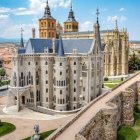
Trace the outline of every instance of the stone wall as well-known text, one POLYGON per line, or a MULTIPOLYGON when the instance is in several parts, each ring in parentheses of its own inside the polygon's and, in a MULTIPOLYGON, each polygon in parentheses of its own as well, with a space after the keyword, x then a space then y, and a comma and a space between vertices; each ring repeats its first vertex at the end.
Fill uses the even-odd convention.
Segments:
MULTIPOLYGON (((105 106, 95 114, 91 120, 75 135, 75 140, 113 140, 117 139, 117 130, 119 126, 123 124, 124 125, 132 126, 134 124, 134 120, 133 111, 135 104, 136 104, 140 103, 140 81, 138 80, 139 81, 135 81, 122 91, 120 90, 116 91, 119 92, 113 96, 112 97, 108 102, 106 102, 105 106)), ((73 123, 87 110, 97 102, 101 99, 105 97, 107 95, 112 94, 112 92, 108 93, 106 93, 106 94, 99 97, 90 103, 86 108, 82 110, 77 114, 75 118, 74 118, 67 124, 63 127, 59 129, 52 135, 47 139, 49 140, 54 140, 58 138, 56 137, 65 131, 63 130, 65 130, 73 123)), ((114 90, 118 88, 120 86, 128 82, 129 83, 131 79, 140 74, 140 73, 138 73, 132 77, 128 79, 124 82, 119 85, 118 87, 114 88, 114 90)))

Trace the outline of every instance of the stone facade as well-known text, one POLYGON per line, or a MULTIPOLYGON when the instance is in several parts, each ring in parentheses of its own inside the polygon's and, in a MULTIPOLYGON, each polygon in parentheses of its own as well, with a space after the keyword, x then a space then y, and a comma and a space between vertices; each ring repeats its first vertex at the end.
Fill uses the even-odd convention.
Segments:
POLYGON ((30 89, 22 92, 21 97, 19 94, 15 95, 18 101, 19 106, 27 105, 25 106, 30 107, 36 110, 37 106, 40 106, 60 111, 73 110, 77 109, 83 106, 91 101, 100 95, 102 91, 103 79, 103 54, 100 37, 99 22, 98 24, 98 20, 94 27, 96 31, 95 33, 96 39, 94 40, 88 39, 78 40, 62 40, 61 37, 59 39, 30 39, 27 44, 26 48, 16 49, 15 50, 12 57, 13 67, 11 85, 11 90, 13 87, 17 89, 22 87, 24 88, 29 87, 30 89), (73 45, 71 48, 71 43, 73 45))
MULTIPOLYGON (((110 76, 127 75, 128 73, 128 65, 129 47, 129 43, 128 34, 126 29, 124 29, 121 31, 119 31, 117 23, 116 26, 114 30, 107 30, 101 31, 101 36, 102 44, 104 48, 104 76, 106 77, 110 76)), ((81 39, 88 38, 95 38, 94 33, 95 32, 89 31, 85 32, 77 32, 65 33, 63 34, 63 38, 83 38, 81 39)))

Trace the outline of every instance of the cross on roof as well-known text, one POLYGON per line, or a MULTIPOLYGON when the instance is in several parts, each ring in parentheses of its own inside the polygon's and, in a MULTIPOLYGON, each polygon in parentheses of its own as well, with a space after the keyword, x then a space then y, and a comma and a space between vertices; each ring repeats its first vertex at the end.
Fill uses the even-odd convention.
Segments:
POLYGON ((23 35, 23 31, 24 31, 22 27, 21 28, 21 38, 23 35))
POLYGON ((98 7, 96 13, 97 17, 97 19, 100 13, 98 7))

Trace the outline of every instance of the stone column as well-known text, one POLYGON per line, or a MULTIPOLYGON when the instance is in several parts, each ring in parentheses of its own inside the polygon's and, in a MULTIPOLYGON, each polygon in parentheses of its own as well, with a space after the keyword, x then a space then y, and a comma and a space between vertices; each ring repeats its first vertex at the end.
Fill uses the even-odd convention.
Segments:
POLYGON ((134 90, 129 88, 126 89, 126 90, 122 92, 122 124, 126 125, 131 126, 134 124, 134 118, 133 114, 134 104, 134 90))
POLYGON ((117 138, 117 118, 118 110, 116 105, 112 103, 108 103, 108 106, 102 111, 103 119, 103 126, 100 127, 103 127, 104 131, 104 138, 102 139, 107 140, 116 140, 117 138))
POLYGON ((140 80, 138 81, 137 82, 137 99, 139 105, 140 103, 140 80))

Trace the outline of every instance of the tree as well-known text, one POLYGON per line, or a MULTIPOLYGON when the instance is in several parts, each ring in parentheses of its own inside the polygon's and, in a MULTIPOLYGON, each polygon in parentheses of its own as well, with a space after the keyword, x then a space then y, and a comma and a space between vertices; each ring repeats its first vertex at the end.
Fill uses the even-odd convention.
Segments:
POLYGON ((134 52, 129 61, 129 71, 140 70, 140 60, 135 54, 134 52))
POLYGON ((5 76, 6 72, 4 68, 1 68, 0 71, 0 76, 5 76))

